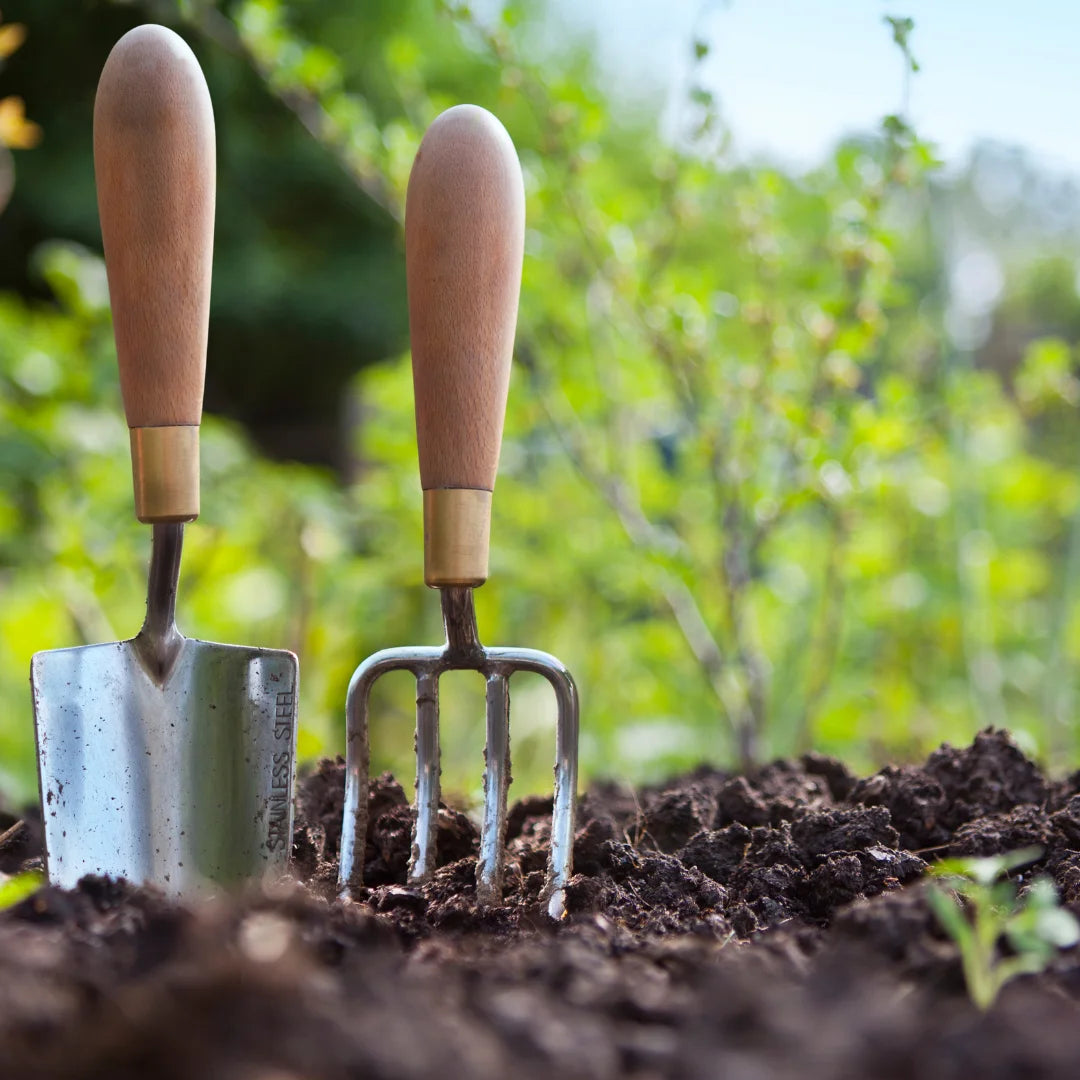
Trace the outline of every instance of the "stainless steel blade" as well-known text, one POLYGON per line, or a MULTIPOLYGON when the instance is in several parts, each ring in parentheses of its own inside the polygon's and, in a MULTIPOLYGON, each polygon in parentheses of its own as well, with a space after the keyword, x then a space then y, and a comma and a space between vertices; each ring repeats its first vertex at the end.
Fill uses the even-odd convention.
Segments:
POLYGON ((85 874, 105 874, 157 885, 174 895, 196 895, 283 870, 290 853, 298 671, 296 655, 286 651, 224 645, 182 638, 164 681, 151 675, 134 640, 43 652, 33 657, 31 675, 49 880, 70 888, 85 874))

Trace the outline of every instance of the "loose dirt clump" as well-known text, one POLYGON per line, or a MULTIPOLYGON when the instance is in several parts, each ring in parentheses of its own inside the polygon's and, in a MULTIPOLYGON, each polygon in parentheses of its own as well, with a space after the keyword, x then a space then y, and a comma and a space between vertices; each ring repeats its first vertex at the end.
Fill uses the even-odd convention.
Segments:
MULTIPOLYGON (((1080 1054, 1080 956, 1063 952, 1047 973, 1015 980, 985 1016, 967 1001, 957 953, 930 913, 921 879, 929 862, 945 855, 988 855, 1037 844, 1045 852, 1032 871, 1052 875, 1066 904, 1080 904, 1080 775, 1051 784, 1002 732, 986 731, 968 749, 941 748, 922 766, 891 766, 863 780, 819 755, 773 764, 745 777, 705 768, 656 788, 634 791, 612 784, 596 784, 582 799, 566 922, 550 925, 541 904, 552 800, 529 797, 509 811, 505 904, 481 910, 475 900, 476 827, 451 808, 439 814, 439 869, 421 888, 405 883, 412 817, 404 788, 387 774, 372 784, 364 857, 366 886, 349 902, 335 898, 344 778, 342 762, 324 762, 299 784, 293 881, 194 907, 172 904, 152 890, 90 877, 70 892, 48 887, 0 914, 0 1076, 292 1080, 320 1078, 616 1078, 956 1078, 1073 1077, 1080 1054)), ((40 863, 40 831, 34 820, 0 813, 0 873, 40 863)))

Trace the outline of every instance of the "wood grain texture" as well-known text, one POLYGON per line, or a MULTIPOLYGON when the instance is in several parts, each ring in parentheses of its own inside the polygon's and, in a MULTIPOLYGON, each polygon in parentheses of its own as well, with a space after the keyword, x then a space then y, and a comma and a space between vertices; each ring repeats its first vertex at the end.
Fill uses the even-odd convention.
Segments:
POLYGON ((406 258, 418 444, 422 487, 493 489, 499 456, 519 298, 524 238, 524 189, 520 165, 511 139, 499 121, 480 107, 464 105, 449 109, 434 121, 423 138, 410 176, 406 206, 406 258))
POLYGON ((125 411, 129 427, 197 425, 201 418, 210 295, 215 193, 215 135, 212 108, 205 80, 191 49, 177 34, 161 26, 143 25, 124 35, 110 53, 99 81, 94 110, 94 155, 98 200, 125 411))

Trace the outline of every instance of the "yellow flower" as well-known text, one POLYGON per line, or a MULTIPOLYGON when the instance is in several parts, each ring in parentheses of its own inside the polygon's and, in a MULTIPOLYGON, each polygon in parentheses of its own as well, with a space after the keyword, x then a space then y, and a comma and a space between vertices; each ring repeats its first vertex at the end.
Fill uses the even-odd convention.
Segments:
MULTIPOLYGON (((25 119, 25 104, 20 97, 10 96, 0 100, 0 143, 12 149, 28 149, 38 144, 42 135, 41 128, 36 124, 25 119)), ((0 28, 1 35, 4 28, 0 28)))
POLYGON ((21 46, 25 39, 27 32, 25 26, 21 24, 8 24, 0 26, 0 59, 10 56, 21 46))

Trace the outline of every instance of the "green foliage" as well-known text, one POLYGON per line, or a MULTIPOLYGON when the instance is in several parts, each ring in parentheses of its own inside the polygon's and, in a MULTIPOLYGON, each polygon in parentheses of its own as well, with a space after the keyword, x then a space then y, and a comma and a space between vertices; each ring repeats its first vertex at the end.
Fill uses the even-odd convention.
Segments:
POLYGON ((959 948, 970 1000, 981 1010, 990 1008, 1004 984, 1020 974, 1036 974, 1046 969, 1061 948, 1069 948, 1080 942, 1080 924, 1070 912, 1061 907, 1054 884, 1048 877, 1037 877, 1018 897, 1015 886, 1005 875, 1042 857, 1041 848, 1029 848, 996 857, 942 860, 930 872, 946 886, 930 885, 927 898, 938 920, 959 948), (1007 942, 1010 955, 1002 955, 1001 946, 1007 942))
POLYGON ((0 875, 0 911, 18 904, 31 895, 43 884, 44 876, 41 872, 29 871, 17 875, 9 876, 0 875))
MULTIPOLYGON (((558 51, 538 48, 549 14, 541 3, 504 5, 502 18, 481 18, 462 5, 263 0, 146 4, 153 17, 178 19, 216 68, 219 49, 239 58, 307 135, 281 170, 338 166, 387 223, 400 222, 409 167, 425 126, 445 107, 466 99, 493 109, 513 135, 525 172, 528 228, 519 331, 493 526, 492 580, 476 597, 484 640, 543 647, 565 659, 582 687, 585 770, 645 779, 703 759, 757 758, 816 747, 864 765, 1006 723, 1025 747, 1075 760, 1074 692, 1080 651, 1080 498, 1075 339, 1059 252, 1050 286, 1021 286, 1026 311, 1064 312, 1053 326, 1029 325, 1022 361, 972 354, 950 330, 952 289, 935 155, 899 112, 804 174, 734 158, 716 95, 695 65, 672 139, 660 138, 658 116, 628 111, 605 95, 588 49, 560 39, 558 51)), ((401 355, 364 371, 349 384, 350 448, 358 466, 346 485, 321 470, 266 461, 238 426, 208 416, 204 430, 204 517, 189 530, 178 606, 183 630, 205 637, 293 648, 302 655, 301 755, 340 752, 345 687, 358 660, 385 645, 439 640, 438 605, 420 584, 421 534, 409 364, 401 355)), ((148 536, 131 518, 129 467, 99 255, 67 242, 39 248, 33 268, 48 300, 0 299, 0 790, 33 794, 33 748, 26 674, 33 650, 132 635, 141 621, 148 536)), ((252 307, 251 319, 339 323, 299 265, 321 266, 343 231, 330 226, 299 241, 260 234, 216 267, 215 306, 252 307)), ((542 683, 515 679, 514 744, 516 791, 550 786, 552 704, 542 683)), ((447 688, 446 786, 476 793, 483 737, 481 686, 462 677, 447 688)), ((376 693, 372 743, 377 765, 412 775, 412 691, 405 676, 376 693)), ((315 385, 323 352, 287 357, 298 396, 315 385)), ((235 118, 222 146, 238 155, 260 136, 235 118)), ((334 254, 332 278, 359 296, 368 282, 334 254)), ((248 210, 236 192, 218 227, 231 237, 248 210)), ((889 20, 909 73, 911 26, 889 20)), ((251 395, 290 385, 269 374, 252 379, 251 395)), ((707 59, 708 42, 694 42, 691 63, 707 59)))

